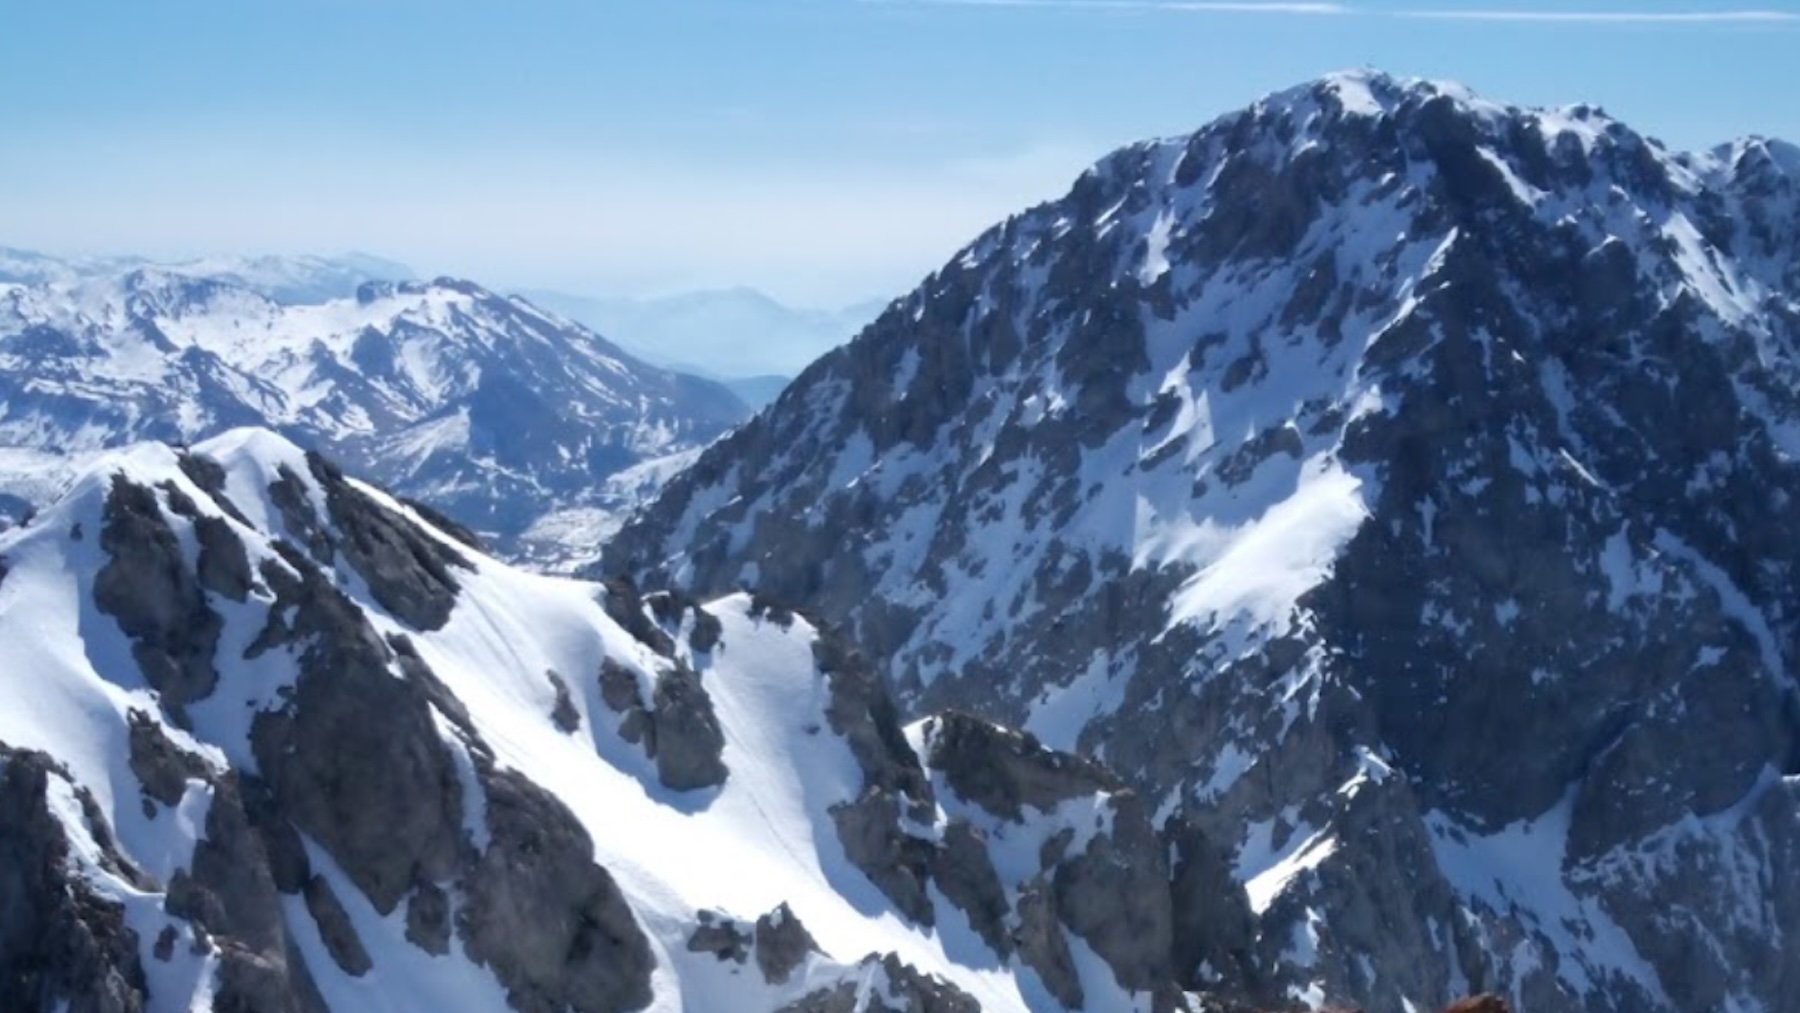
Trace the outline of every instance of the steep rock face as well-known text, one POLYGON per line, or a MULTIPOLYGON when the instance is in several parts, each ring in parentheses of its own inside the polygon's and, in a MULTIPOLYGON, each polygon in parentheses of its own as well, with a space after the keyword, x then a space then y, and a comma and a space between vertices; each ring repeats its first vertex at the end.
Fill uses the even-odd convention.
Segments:
POLYGON ((144 1008, 144 974, 139 955, 139 941, 127 925, 120 907, 79 883, 70 883, 65 870, 72 849, 67 832, 49 810, 52 779, 68 789, 67 776, 46 755, 0 748, 0 980, 9 1004, 21 1009, 64 1008, 92 1013, 140 1013, 144 1008))
POLYGON ((153 491, 121 480, 109 493, 100 539, 111 560, 95 579, 95 603, 100 610, 116 618, 122 631, 133 640, 133 655, 147 683, 159 692, 161 703, 178 723, 186 724, 185 704, 211 693, 219 677, 211 662, 222 623, 208 605, 196 575, 183 566, 176 538, 160 513, 153 491))
POLYGON ((1775 941, 1794 931, 1795 882, 1777 873, 1799 816, 1782 804, 1799 774, 1795 586, 1800 250, 1794 226, 1800 159, 1790 145, 1750 139, 1703 154, 1675 154, 1593 109, 1520 110, 1443 85, 1352 73, 1275 95, 1194 134, 1120 150, 1083 175, 1065 198, 1015 216, 978 239, 847 346, 816 363, 765 413, 711 449, 608 547, 608 567, 706 594, 748 584, 810 609, 864 643, 913 713, 957 706, 1102 758, 1150 801, 1165 835, 1187 826, 1216 845, 1247 892, 1255 930, 1179 927, 1235 956, 1205 974, 1285 980, 1304 999, 1435 1007, 1472 986, 1495 987, 1533 1011, 1781 1008, 1795 999, 1775 941))
MULTIPOLYGON (((626 510, 678 460, 722 433, 749 413, 723 385, 643 364, 584 327, 464 281, 370 281, 298 303, 229 269, 213 275, 181 268, 122 263, 117 268, 20 273, 18 283, 0 282, 0 447, 84 457, 142 439, 192 442, 238 426, 265 425, 348 463, 353 469, 493 537, 498 550, 518 556, 554 555, 561 534, 608 527, 612 512, 626 510)), ((42 494, 48 461, 0 477, 5 493, 29 503, 42 494)))
POLYGON ((519 775, 495 771, 482 777, 493 835, 479 862, 468 873, 463 885, 468 904, 459 914, 459 927, 472 958, 495 967, 513 1008, 523 1013, 553 1013, 570 1008, 582 1013, 612 1013, 646 1008, 651 1003, 650 971, 655 967, 650 945, 611 875, 592 861, 593 844, 577 819, 556 798, 519 775))

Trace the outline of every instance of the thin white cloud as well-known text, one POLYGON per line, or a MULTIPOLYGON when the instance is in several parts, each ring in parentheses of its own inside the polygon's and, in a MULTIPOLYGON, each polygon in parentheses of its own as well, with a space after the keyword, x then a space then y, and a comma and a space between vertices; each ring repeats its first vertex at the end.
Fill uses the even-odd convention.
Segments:
POLYGON ((1736 24, 1800 23, 1800 13, 1769 10, 1681 11, 1560 11, 1493 9, 1472 10, 1427 10, 1393 11, 1394 16, 1413 19, 1496 22, 1619 25, 1736 24))
POLYGON ((900 6, 989 7, 1040 9, 1074 9, 1096 11, 1130 12, 1135 11, 1284 15, 1340 15, 1353 12, 1347 5, 1330 2, 1267 2, 1215 0, 861 0, 866 3, 900 6))
POLYGON ((1479 9, 1381 9, 1334 2, 1295 2, 1244 0, 859 0, 864 3, 884 6, 1005 8, 1035 10, 1080 10, 1106 12, 1173 12, 1307 16, 1378 16, 1421 20, 1608 25, 1676 25, 1800 23, 1800 12, 1760 9, 1668 11, 1632 10, 1612 11, 1491 8, 1479 9))

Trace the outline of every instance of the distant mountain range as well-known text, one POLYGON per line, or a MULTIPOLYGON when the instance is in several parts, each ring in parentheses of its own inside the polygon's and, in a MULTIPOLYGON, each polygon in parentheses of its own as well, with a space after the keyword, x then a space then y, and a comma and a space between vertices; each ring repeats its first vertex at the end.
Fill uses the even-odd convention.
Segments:
POLYGON ((308 304, 352 296, 367 281, 416 281, 414 272, 404 264, 365 254, 348 254, 332 257, 300 255, 287 256, 213 257, 161 262, 137 256, 60 257, 0 246, 0 284, 71 286, 80 280, 123 275, 142 268, 194 279, 211 279, 253 291, 274 302, 284 304, 308 304))
MULTIPOLYGON (((884 301, 872 301, 833 311, 789 307, 752 288, 733 288, 686 293, 653 299, 593 298, 546 291, 523 292, 533 302, 592 327, 649 362, 721 380, 733 381, 770 376, 792 377, 818 357, 851 339, 886 307, 884 301)), ((769 384, 739 388, 752 402, 769 384)))
POLYGON ((0 448, 12 448, 13 471, 0 470, 0 493, 41 498, 62 465, 44 452, 77 457, 145 438, 190 442, 238 425, 260 425, 334 454, 402 495, 428 500, 454 519, 495 539, 495 549, 521 559, 591 548, 608 516, 632 505, 615 497, 608 476, 702 446, 747 416, 745 404, 718 383, 645 364, 579 324, 462 280, 370 280, 369 273, 405 270, 366 259, 266 258, 159 266, 132 259, 68 261, 8 250, 0 290, 0 448), (575 511, 581 524, 551 522, 557 541, 534 545, 531 529, 562 511, 575 511))

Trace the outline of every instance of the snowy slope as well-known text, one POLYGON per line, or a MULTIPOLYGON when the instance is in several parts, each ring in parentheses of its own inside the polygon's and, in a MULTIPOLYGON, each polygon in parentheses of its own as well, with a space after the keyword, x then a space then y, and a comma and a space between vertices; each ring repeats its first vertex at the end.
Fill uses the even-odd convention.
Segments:
POLYGON ((1777 940, 1800 927, 1800 885, 1784 872, 1796 838, 1800 540, 1790 506, 1800 491, 1800 241, 1794 148, 1753 138, 1698 155, 1673 152, 1592 107, 1522 110, 1453 86, 1359 71, 1274 94, 1191 135, 1131 145, 1101 160, 1060 198, 995 225, 678 478, 607 547, 606 566, 702 592, 756 586, 847 626, 884 664, 908 708, 961 707, 1101 758, 1160 806, 1226 842, 1254 910, 1256 963, 1308 1002, 1426 1009, 1474 984, 1499 986, 1532 1011, 1781 1010, 1800 1002, 1777 940))
MULTIPOLYGON (((631 504, 600 487, 606 476, 642 462, 701 446, 744 416, 746 408, 719 385, 646 366, 581 327, 465 282, 365 282, 352 296, 298 305, 271 297, 228 264, 88 272, 0 290, 0 446, 77 455, 142 439, 193 441, 240 424, 269 427, 334 453, 404 496, 428 500, 466 525, 494 536, 503 551, 514 551, 513 539, 547 512, 577 508, 620 510, 631 504)), ((0 488, 18 495, 25 491, 8 473, 0 488)))
POLYGON ((139 1008, 82 1002, 102 982, 147 999, 150 1013, 225 1008, 441 1013, 466 1010, 772 1010, 816 993, 889 994, 906 1009, 1055 1010, 1023 954, 998 955, 966 928, 960 884, 998 867, 1002 926, 1017 898, 1059 884, 1034 937, 1075 952, 1086 1010, 1149 1010, 1151 982, 1137 965, 1102 958, 1151 941, 1149 970, 1166 974, 1168 937, 1136 932, 1129 947, 1104 923, 1111 903, 1168 911, 1171 877, 1147 820, 1117 780, 982 725, 964 725, 958 754, 906 745, 880 686, 803 619, 738 594, 705 606, 514 570, 447 536, 408 508, 266 431, 240 428, 183 451, 148 443, 107 455, 29 525, 0 535, 0 831, 59 853, 49 887, 0 912, 0 938, 49 938, 54 953, 38 965, 0 945, 0 971, 38 994, 25 1008, 139 1008), (1007 764, 1031 776, 986 789, 1061 800, 996 815, 944 786, 1007 764), (844 843, 884 839, 923 865, 887 867, 891 854, 844 843), (1141 897, 1117 887, 1115 854, 1129 857, 1141 897), (62 922, 42 913, 72 898, 79 913, 62 922), (952 835, 991 844, 941 853, 952 835), (1038 853, 1066 827, 1061 858, 1038 853))

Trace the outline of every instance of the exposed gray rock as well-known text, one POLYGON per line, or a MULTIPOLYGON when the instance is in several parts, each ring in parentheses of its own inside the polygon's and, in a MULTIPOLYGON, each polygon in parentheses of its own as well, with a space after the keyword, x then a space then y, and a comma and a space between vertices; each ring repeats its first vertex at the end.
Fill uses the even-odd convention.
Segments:
POLYGON ((72 1013, 143 1013, 148 996, 136 935, 126 924, 122 907, 102 898, 69 869, 70 845, 67 836, 47 805, 46 793, 51 777, 67 778, 50 757, 0 746, 0 992, 9 1008, 34 1011, 66 1008, 72 1013))
MULTIPOLYGON (((1800 619, 1800 475, 1793 435, 1800 420, 1800 238, 1793 226, 1800 178, 1792 148, 1749 139, 1701 156, 1675 153, 1591 108, 1554 116, 1473 101, 1457 89, 1360 73, 1283 92, 1185 137, 1124 148, 1082 175, 1065 197, 998 224, 794 383, 781 401, 712 447, 609 543, 603 564, 650 584, 680 573, 691 594, 729 593, 746 582, 856 636, 910 715, 958 709, 1015 727, 1044 714, 1145 798, 1173 806, 1174 892, 1214 895, 1207 923, 1177 904, 1169 972, 1187 982, 1202 964, 1227 982, 1318 985, 1328 1000, 1380 1009, 1447 1002, 1464 982, 1504 992, 1533 1013, 1616 1013, 1791 1005, 1793 980, 1780 949, 1790 892, 1773 850, 1733 822, 1772 794, 1770 771, 1798 771, 1800 619), (1186 616, 1216 559, 1168 545, 1188 523, 1239 533, 1277 512, 1322 467, 1356 484, 1354 515, 1309 592, 1271 618, 1250 607, 1186 616), (1568 826, 1558 886, 1582 901, 1576 915, 1532 901, 1538 892, 1468 871, 1507 832, 1558 833, 1568 826), (1333 850, 1246 925, 1235 891, 1214 889, 1302 833, 1333 850), (1183 820, 1225 855, 1223 865, 1179 844, 1183 820), (1280 967, 1300 932, 1319 941, 1306 966, 1280 967), (1615 923, 1636 954, 1597 945, 1615 923)), ((1007 775, 1001 762, 950 764, 966 781, 950 790, 998 813, 1031 812, 1035 766, 1007 775)))
POLYGON ((818 991, 780 1008, 779 1013, 980 1013, 981 1006, 975 999, 948 982, 922 973, 893 954, 878 956, 872 954, 863 960, 857 973, 859 979, 871 969, 879 967, 888 988, 876 990, 866 989, 855 979, 831 988, 818 991))
POLYGON ((580 728, 580 713, 575 706, 566 682, 555 671, 550 671, 545 674, 553 686, 556 696, 555 703, 552 710, 551 719, 558 729, 566 733, 573 733, 580 728))
POLYGON ((611 658, 603 659, 599 677, 602 699, 610 709, 622 716, 618 731, 626 741, 643 746, 644 754, 655 762, 660 783, 673 790, 688 791, 720 786, 730 774, 723 760, 724 736, 712 704, 698 674, 679 661, 656 675, 652 706, 645 706, 638 676, 611 658))
POLYGON ((659 778, 664 785, 674 790, 687 791, 722 785, 729 774, 722 757, 724 737, 710 698, 705 691, 698 674, 684 665, 678 664, 660 675, 655 684, 653 717, 656 764, 659 778))
POLYGON ((354 977, 361 977, 373 968, 373 963, 341 901, 323 876, 316 875, 305 885, 304 894, 307 908, 333 961, 346 973, 354 977))
POLYGON ((335 556, 336 542, 312 504, 310 490, 304 480, 284 464, 279 467, 276 480, 269 487, 270 500, 276 506, 288 534, 306 548, 316 562, 330 566, 335 556))
POLYGON ((472 530, 425 503, 416 499, 405 497, 396 497, 399 502, 410 509, 429 525, 474 551, 485 554, 488 550, 481 538, 472 530))
POLYGON ((908 832, 901 818, 924 823, 933 819, 933 792, 915 753, 902 732, 894 702, 864 658, 844 640, 823 631, 814 645, 815 662, 829 687, 826 718, 831 730, 845 740, 864 775, 864 785, 856 801, 836 805, 830 810, 847 858, 880 889, 904 916, 921 925, 935 925, 935 913, 927 891, 935 850, 933 843, 908 832))
POLYGON ((965 820, 953 820, 944 829, 942 845, 933 857, 932 876, 944 896, 964 913, 976 933, 1003 962, 1011 956, 1013 941, 1007 923, 1011 910, 1006 894, 985 843, 965 820))
POLYGON ((238 783, 246 815, 262 840, 272 880, 278 892, 290 895, 299 894, 312 876, 310 862, 299 834, 287 816, 281 812, 266 783, 260 779, 239 775, 238 783))
POLYGON ((878 675, 862 654, 842 638, 822 629, 814 647, 815 662, 828 683, 830 694, 825 713, 832 730, 847 742, 864 775, 865 788, 893 794, 911 817, 928 822, 933 804, 933 790, 901 728, 898 710, 878 675))
POLYGON ((1073 755, 1045 749, 1032 736, 952 711, 929 719, 927 735, 931 745, 925 762, 932 770, 940 772, 960 799, 1018 823, 1025 819, 1025 806, 1047 813, 1067 799, 1123 788, 1115 776, 1097 764, 1073 755))
POLYGON ((1171 980, 1170 960, 1173 949, 1173 921, 1167 853, 1136 796, 1126 791, 1111 796, 1112 821, 1109 833, 1097 833, 1084 851, 1069 857, 1057 867, 1053 884, 1057 917, 1111 968, 1117 983, 1128 991, 1149 993, 1167 987, 1171 980))
POLYGON ((222 466, 215 460, 202 454, 190 452, 183 452, 178 455, 178 465, 183 473, 221 509, 228 515, 241 523, 248 525, 249 521, 227 494, 227 476, 222 466))
POLYGON ((855 803, 840 803, 830 809, 837 834, 848 860, 868 877, 908 920, 927 927, 935 924, 935 913, 928 891, 935 852, 932 842, 907 832, 901 823, 902 809, 898 796, 869 784, 855 803))
MULTIPOLYGON (((86 785, 73 785, 73 794, 82 815, 85 828, 98 850, 98 862, 101 868, 141 891, 152 892, 158 888, 156 880, 141 869, 124 852, 115 834, 111 822, 91 790, 86 785)), ((58 768, 60 774, 67 773, 58 768)))
POLYGON ((443 627, 454 605, 459 586, 451 570, 470 566, 455 550, 420 530, 416 524, 352 486, 335 465, 314 452, 306 457, 313 476, 322 488, 332 528, 339 534, 339 547, 381 606, 416 629, 433 630, 443 627))
POLYGON ((654 718, 643 700, 638 676, 618 662, 609 657, 603 659, 598 677, 603 701, 609 709, 622 716, 619 728, 620 734, 626 741, 643 746, 646 756, 654 759, 656 752, 656 730, 654 718))
POLYGON ((257 713, 252 726, 252 742, 259 767, 279 810, 298 828, 320 843, 381 914, 390 914, 414 884, 449 880, 468 844, 463 827, 462 787, 450 754, 432 718, 434 687, 421 678, 396 678, 389 666, 396 658, 355 607, 316 568, 296 553, 287 558, 298 574, 270 565, 262 575, 278 597, 261 640, 271 644, 298 642, 300 674, 284 709, 257 713))
POLYGON ((452 927, 452 920, 449 897, 443 889, 434 883, 426 882, 417 885, 407 901, 406 938, 414 945, 435 956, 443 956, 449 952, 452 927))
POLYGON ((1036 973, 1047 989, 1067 1010, 1081 1009, 1086 998, 1062 928, 1056 917, 1055 903, 1048 883, 1039 879, 1025 885, 1018 895, 1015 945, 1022 962, 1036 973))
POLYGON ((697 654, 710 653, 719 643, 723 630, 721 621, 715 616, 698 606, 692 609, 693 623, 689 638, 690 649, 697 654))
POLYGON ((219 679, 212 660, 222 625, 185 560, 178 540, 163 516, 154 491, 135 484, 122 476, 115 476, 105 503, 101 545, 109 560, 94 579, 94 600, 100 611, 113 617, 132 642, 132 655, 150 686, 158 691, 160 703, 178 725, 187 725, 186 704, 210 695, 219 679))
MULTIPOLYGON (((128 735, 129 765, 142 786, 144 794, 165 806, 173 806, 181 801, 190 780, 207 780, 211 772, 203 760, 180 749, 164 733, 159 722, 144 712, 134 709, 128 712, 128 735)), ((146 813, 153 813, 154 809, 147 806, 146 813)))
POLYGON ((193 923, 197 935, 210 940, 219 952, 219 986, 214 998, 216 1009, 286 1013, 326 1013, 326 1009, 287 929, 263 837, 254 829, 245 808, 235 773, 212 778, 213 798, 208 812, 204 838, 196 845, 190 868, 172 878, 165 901, 166 910, 193 923))
POLYGON ((1189 991, 1209 987, 1272 1002, 1255 952, 1256 924, 1245 891, 1233 875, 1225 855, 1201 829, 1187 817, 1177 815, 1162 828, 1171 863, 1172 969, 1175 982, 1189 991), (1212 971, 1204 980, 1198 972, 1203 965, 1212 971))
POLYGON ((759 918, 753 927, 756 961, 765 981, 772 984, 785 984, 810 955, 820 952, 816 942, 788 905, 784 903, 759 918))
POLYGON ((245 602, 254 584, 245 547, 228 522, 209 515, 195 517, 194 526, 199 547, 197 574, 201 587, 240 603, 245 602))
POLYGON ((490 967, 507 990, 509 1001, 519 1013, 625 1013, 646 1008, 652 1000, 650 977, 656 965, 649 943, 611 876, 594 862, 594 843, 561 802, 520 775, 484 764, 479 775, 486 796, 491 842, 460 880, 465 902, 456 913, 457 930, 470 957, 490 967))
POLYGON ((609 576, 603 581, 604 589, 602 604, 609 616, 635 638, 663 657, 672 658, 674 654, 674 639, 653 620, 638 586, 629 576, 609 576))
POLYGON ((698 913, 699 923, 690 935, 686 943, 686 949, 691 952, 713 954, 718 960, 743 964, 747 962, 753 939, 751 934, 735 921, 715 912, 702 911, 698 913))

